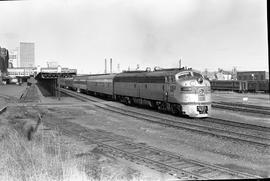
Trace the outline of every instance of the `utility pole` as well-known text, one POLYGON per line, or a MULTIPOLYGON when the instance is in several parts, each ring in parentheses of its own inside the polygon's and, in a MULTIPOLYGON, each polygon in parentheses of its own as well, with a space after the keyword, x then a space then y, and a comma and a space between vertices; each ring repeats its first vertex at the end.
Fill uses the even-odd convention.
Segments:
POLYGON ((58 89, 57 93, 58 101, 60 101, 60 93, 61 95, 60 90, 60 75, 58 72, 57 83, 57 89, 58 89))
POLYGON ((119 74, 120 70, 120 64, 118 64, 117 67, 117 71, 119 74))
MULTIPOLYGON (((270 102, 270 70, 269 55, 269 46, 268 48, 268 86, 269 100, 269 104, 270 102)), ((267 31, 268 29, 268 15, 269 15, 268 11, 265 12, 267 13, 266 19, 267 31)), ((269 39, 268 30, 267 32, 267 37, 269 43, 269 39)), ((268 3, 266 0, 266 7, 268 7, 268 3)))

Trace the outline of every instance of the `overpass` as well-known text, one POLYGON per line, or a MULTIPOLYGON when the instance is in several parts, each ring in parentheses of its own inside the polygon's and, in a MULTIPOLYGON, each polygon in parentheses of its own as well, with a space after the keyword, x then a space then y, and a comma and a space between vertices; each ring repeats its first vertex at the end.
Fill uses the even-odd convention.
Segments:
POLYGON ((66 78, 74 76, 77 74, 77 70, 75 69, 61 68, 57 67, 59 68, 41 68, 39 72, 35 75, 35 79, 37 80, 37 85, 44 96, 57 96, 58 94, 57 87, 58 89, 58 79, 61 78, 66 78))

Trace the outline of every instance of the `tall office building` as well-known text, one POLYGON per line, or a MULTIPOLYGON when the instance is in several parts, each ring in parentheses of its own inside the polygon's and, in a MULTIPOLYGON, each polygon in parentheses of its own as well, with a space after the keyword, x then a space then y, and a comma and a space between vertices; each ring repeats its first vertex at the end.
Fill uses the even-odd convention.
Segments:
POLYGON ((18 67, 19 67, 19 52, 18 48, 14 49, 11 49, 9 52, 9 68, 18 67))
POLYGON ((35 65, 35 44, 33 43, 24 42, 20 42, 20 67, 34 67, 35 65))
POLYGON ((8 63, 9 57, 9 53, 7 49, 5 48, 1 48, 0 46, 0 77, 2 73, 3 74, 7 73, 8 63))

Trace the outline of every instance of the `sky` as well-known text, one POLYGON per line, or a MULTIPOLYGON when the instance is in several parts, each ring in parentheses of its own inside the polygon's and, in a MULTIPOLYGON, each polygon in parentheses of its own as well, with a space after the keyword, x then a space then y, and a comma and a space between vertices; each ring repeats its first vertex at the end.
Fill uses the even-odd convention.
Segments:
POLYGON ((113 59, 113 71, 117 71, 117 63, 121 70, 134 69, 139 65, 141 69, 158 67, 167 68, 178 67, 181 58, 181 65, 200 70, 214 71, 220 68, 231 71, 235 66, 238 71, 253 70, 268 70, 268 53, 266 0, 57 0, 48 0, 44 1, 38 0, 27 0, 23 1, 0 1, 0 46, 9 49, 19 48, 19 42, 35 42, 35 64, 45 67, 47 61, 57 61, 62 67, 75 68, 81 73, 104 73, 104 59, 113 59))

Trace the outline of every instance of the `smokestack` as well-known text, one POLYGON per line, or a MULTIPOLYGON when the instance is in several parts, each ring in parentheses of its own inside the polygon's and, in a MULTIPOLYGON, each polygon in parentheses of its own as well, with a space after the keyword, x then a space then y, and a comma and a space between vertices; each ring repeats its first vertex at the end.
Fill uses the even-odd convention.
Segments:
POLYGON ((179 68, 181 68, 182 58, 182 56, 179 61, 179 68))
POLYGON ((117 68, 118 74, 120 71, 120 63, 119 65, 118 63, 117 68))
POLYGON ((112 58, 110 58, 110 73, 112 73, 112 58))
POLYGON ((107 71, 107 60, 105 58, 105 72, 104 72, 106 75, 107 71))

